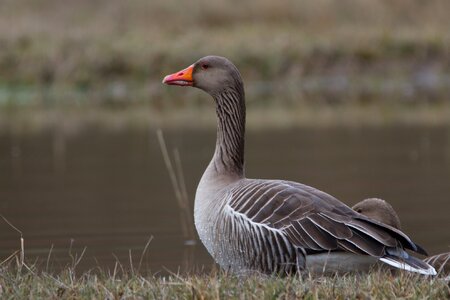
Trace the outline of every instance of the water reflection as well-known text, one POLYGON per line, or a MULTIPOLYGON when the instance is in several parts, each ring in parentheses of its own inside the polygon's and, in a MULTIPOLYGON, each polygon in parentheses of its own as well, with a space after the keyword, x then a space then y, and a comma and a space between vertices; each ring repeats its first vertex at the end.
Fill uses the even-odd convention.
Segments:
MULTIPOLYGON (((68 134, 62 128, 40 133, 4 133, 0 135, 0 213, 23 232, 27 259, 32 262, 38 256, 38 264, 43 268, 57 269, 78 260, 86 247, 77 268, 85 270, 98 266, 112 269, 118 261, 125 267, 142 265, 140 269, 182 271, 212 267, 212 261, 201 244, 186 243, 186 224, 182 217, 154 129, 130 130, 109 130, 96 128, 68 134)), ((432 253, 449 250, 450 238, 448 212, 450 208, 450 127, 413 127, 402 126, 385 128, 337 128, 249 131, 247 135, 247 177, 284 178, 309 184, 332 194, 350 205, 364 198, 377 196, 388 200, 399 213, 405 231, 432 253)), ((175 159, 177 150, 182 165, 188 198, 192 201, 198 181, 212 154, 215 141, 215 129, 195 130, 181 129, 164 132, 169 154, 175 159)), ((19 248, 19 235, 4 222, 0 222, 0 261, 19 248)))

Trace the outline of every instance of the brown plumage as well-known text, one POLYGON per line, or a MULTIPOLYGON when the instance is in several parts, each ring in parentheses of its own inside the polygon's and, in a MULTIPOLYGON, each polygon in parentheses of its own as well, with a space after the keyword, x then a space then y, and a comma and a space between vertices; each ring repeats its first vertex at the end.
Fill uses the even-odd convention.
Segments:
MULTIPOLYGON (((398 215, 392 206, 386 201, 382 199, 376 198, 368 198, 354 205, 353 209, 359 213, 363 214, 373 219, 381 222, 391 226, 395 228, 400 229, 400 219, 398 215)), ((436 269, 439 274, 450 275, 450 252, 447 252, 428 257, 423 260, 427 263, 431 265, 436 269)))
POLYGON ((409 237, 399 230, 355 212, 350 208, 332 196, 312 187, 292 181, 251 179, 245 178, 244 159, 245 129, 245 101, 244 88, 240 73, 230 61, 222 57, 210 56, 201 59, 186 69, 165 77, 163 82, 170 85, 193 86, 206 91, 214 99, 218 123, 216 146, 214 154, 199 183, 196 194, 194 211, 195 223, 200 238, 211 255, 222 268, 236 272, 292 273, 313 267, 315 263, 336 266, 336 270, 361 270, 361 261, 374 263, 378 260, 399 268, 424 274, 435 274, 435 270, 429 265, 410 256, 404 249, 425 253, 409 237))
POLYGON ((368 198, 354 205, 353 208, 354 210, 371 218, 382 222, 383 223, 391 226, 398 229, 401 229, 401 223, 399 218, 397 214, 393 208, 389 203, 382 199, 376 198, 368 198))

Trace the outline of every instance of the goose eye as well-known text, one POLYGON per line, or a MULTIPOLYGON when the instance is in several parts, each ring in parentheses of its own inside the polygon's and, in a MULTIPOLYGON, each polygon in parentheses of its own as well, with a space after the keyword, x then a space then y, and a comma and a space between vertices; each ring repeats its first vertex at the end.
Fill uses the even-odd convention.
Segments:
POLYGON ((209 65, 207 64, 202 64, 201 67, 204 71, 205 70, 209 68, 209 65))

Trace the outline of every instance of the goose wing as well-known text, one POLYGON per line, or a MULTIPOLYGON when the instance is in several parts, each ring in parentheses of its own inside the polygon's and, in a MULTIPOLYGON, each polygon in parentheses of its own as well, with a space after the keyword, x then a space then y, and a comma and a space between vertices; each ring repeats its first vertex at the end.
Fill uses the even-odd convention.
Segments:
POLYGON ((288 181, 270 180, 256 180, 246 179, 230 191, 229 200, 227 204, 229 211, 234 214, 245 217, 251 224, 263 226, 282 232, 292 244, 303 249, 308 253, 327 251, 344 251, 378 257, 388 256, 397 249, 407 249, 424 254, 424 250, 413 242, 402 232, 392 227, 366 217, 354 211, 332 196, 306 185, 288 181))

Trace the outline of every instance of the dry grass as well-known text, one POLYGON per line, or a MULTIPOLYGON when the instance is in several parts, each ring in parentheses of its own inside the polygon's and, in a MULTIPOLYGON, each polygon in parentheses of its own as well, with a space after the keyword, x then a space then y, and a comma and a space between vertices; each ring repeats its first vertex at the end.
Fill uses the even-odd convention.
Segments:
POLYGON ((409 299, 448 299, 450 295, 450 290, 447 282, 440 278, 429 278, 403 273, 392 275, 386 272, 379 271, 364 275, 353 274, 326 277, 294 276, 284 278, 267 276, 253 276, 242 278, 231 276, 221 272, 215 272, 203 275, 179 275, 175 274, 165 277, 145 276, 135 273, 119 271, 109 272, 89 272, 82 274, 78 274, 69 268, 58 274, 53 274, 30 270, 19 271, 12 265, 0 267, 0 298, 5 299, 43 298, 50 299, 56 298, 71 299, 212 299, 345 299, 351 298, 364 299, 392 299, 396 298, 409 299))
MULTIPOLYGON (((254 274, 246 277, 237 277, 222 271, 213 270, 210 274, 186 272, 182 275, 169 272, 168 276, 152 275, 151 270, 141 269, 142 258, 148 250, 148 246, 152 239, 150 238, 144 248, 138 266, 134 266, 130 253, 129 266, 124 266, 117 261, 112 271, 97 267, 83 273, 77 272, 77 266, 83 258, 84 250, 79 254, 68 250, 73 262, 57 273, 48 270, 51 250, 48 255, 47 267, 44 271, 38 262, 29 262, 25 255, 24 240, 21 235, 21 248, 0 263, 0 299, 164 299, 325 299, 371 298, 382 299, 400 298, 405 299, 449 299, 450 293, 449 278, 437 277, 427 277, 400 271, 394 273, 382 268, 374 269, 370 274, 350 274, 323 276, 313 276, 306 273, 296 276, 279 277, 254 274)), ((9 225, 21 234, 19 230, 3 218, 9 225)))

